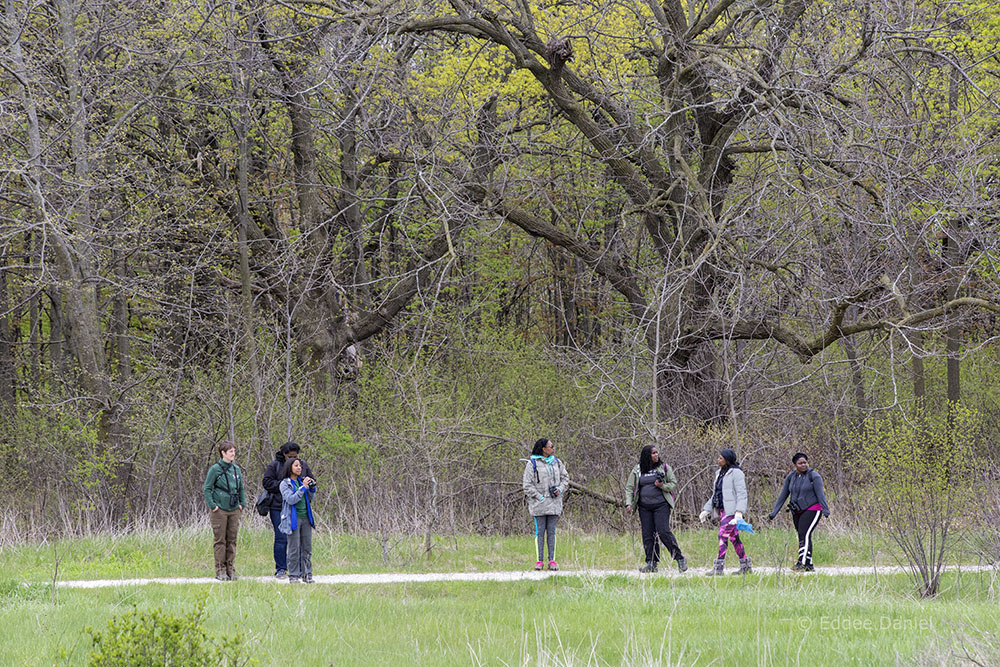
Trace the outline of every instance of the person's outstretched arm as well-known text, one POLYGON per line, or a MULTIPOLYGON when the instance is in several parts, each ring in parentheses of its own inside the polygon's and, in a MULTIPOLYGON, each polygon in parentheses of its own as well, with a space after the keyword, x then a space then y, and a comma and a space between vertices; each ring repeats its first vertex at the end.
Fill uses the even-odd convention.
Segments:
POLYGON ((790 493, 790 483, 792 472, 785 478, 782 489, 776 501, 773 509, 769 516, 769 519, 773 519, 779 512, 783 503, 788 497, 790 493))

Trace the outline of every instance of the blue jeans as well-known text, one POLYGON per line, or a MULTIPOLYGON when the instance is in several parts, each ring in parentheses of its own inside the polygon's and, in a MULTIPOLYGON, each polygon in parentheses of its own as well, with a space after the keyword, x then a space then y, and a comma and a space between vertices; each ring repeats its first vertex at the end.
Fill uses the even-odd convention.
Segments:
POLYGON ((283 570, 287 572, 287 556, 286 552, 288 536, 278 530, 281 518, 281 510, 271 509, 269 513, 270 520, 272 524, 274 532, 273 559, 274 558, 276 572, 283 570))

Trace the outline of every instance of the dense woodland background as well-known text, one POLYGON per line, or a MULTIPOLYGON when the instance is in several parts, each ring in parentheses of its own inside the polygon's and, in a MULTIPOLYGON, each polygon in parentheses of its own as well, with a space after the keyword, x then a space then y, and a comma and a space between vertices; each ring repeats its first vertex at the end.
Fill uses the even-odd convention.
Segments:
POLYGON ((522 531, 521 459, 537 436, 551 437, 582 491, 568 502, 569 525, 619 529, 624 519, 602 496, 617 497, 642 445, 656 441, 680 477, 681 521, 705 501, 717 448, 733 445, 744 459, 757 509, 769 504, 795 450, 805 450, 825 476, 839 522, 863 521, 851 485, 866 426, 879 419, 972 410, 976 475, 998 475, 1000 260, 997 206, 1000 171, 1000 9, 989 1, 841 0, 507 0, 281 0, 247 4, 212 0, 2 0, 0 50, 0 491, 4 539, 188 521, 202 512, 201 485, 218 441, 235 438, 252 493, 278 445, 295 439, 321 480, 325 523, 344 531, 522 531))

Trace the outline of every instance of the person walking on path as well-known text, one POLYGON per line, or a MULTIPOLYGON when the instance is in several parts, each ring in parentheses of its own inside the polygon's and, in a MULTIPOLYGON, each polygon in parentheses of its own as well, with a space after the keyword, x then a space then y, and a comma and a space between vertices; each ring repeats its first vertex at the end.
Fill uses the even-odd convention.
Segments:
POLYGON ((535 442, 531 455, 525 467, 522 479, 523 492, 527 498, 529 511, 534 520, 537 546, 537 559, 534 569, 539 570, 543 569, 544 547, 547 539, 548 547, 548 570, 559 570, 555 557, 555 544, 556 524, 563 508, 563 495, 569 487, 570 477, 565 465, 554 454, 554 444, 548 438, 541 438, 535 442))
POLYGON ((794 469, 786 476, 782 489, 768 518, 773 521, 787 497, 789 501, 788 508, 792 515, 793 523, 798 534, 798 555, 793 570, 803 572, 814 572, 812 553, 813 549, 813 534, 820 520, 820 516, 829 517, 830 511, 824 492, 822 478, 819 473, 810 468, 806 454, 797 451, 792 457, 794 469))
POLYGON ((641 526, 646 564, 639 572, 648 573, 657 572, 660 553, 660 541, 664 545, 677 563, 678 568, 682 573, 688 569, 685 559, 670 528, 670 516, 675 503, 673 491, 677 485, 676 477, 671 467, 661 460, 657 447, 648 444, 641 451, 638 463, 629 475, 625 490, 625 501, 627 512, 631 515, 637 506, 641 526))
MULTIPOLYGON (((288 570, 287 563, 287 536, 279 530, 283 500, 280 488, 282 477, 283 466, 287 460, 299 458, 301 448, 296 442, 285 442, 275 454, 274 458, 265 469, 262 481, 262 485, 269 495, 269 516, 274 533, 273 552, 273 557, 275 565, 275 578, 282 579, 287 577, 288 570)), ((302 461, 302 476, 316 480, 307 462, 302 461)))
POLYGON ((752 563, 750 557, 746 555, 744 546, 740 540, 737 525, 747 510, 748 496, 745 475, 737 462, 734 449, 722 449, 716 461, 718 468, 715 475, 712 496, 704 506, 699 518, 703 524, 710 517, 720 519, 718 556, 709 575, 723 575, 728 543, 731 541, 739 559, 739 574, 748 574, 752 572, 752 563))
POLYGON ((214 537, 214 555, 216 579, 223 581, 236 579, 234 564, 236 543, 242 510, 246 502, 246 498, 242 471, 235 462, 236 451, 235 444, 231 442, 224 442, 219 445, 220 460, 210 467, 205 480, 203 490, 206 503, 210 511, 210 520, 214 537))
POLYGON ((302 475, 304 464, 296 458, 290 458, 284 463, 280 488, 282 500, 282 507, 279 528, 288 538, 288 549, 287 558, 289 567, 288 578, 290 583, 297 583, 301 580, 306 583, 313 583, 313 575, 311 559, 312 545, 312 533, 315 523, 311 507, 311 498, 315 492, 315 482, 311 477, 302 475))

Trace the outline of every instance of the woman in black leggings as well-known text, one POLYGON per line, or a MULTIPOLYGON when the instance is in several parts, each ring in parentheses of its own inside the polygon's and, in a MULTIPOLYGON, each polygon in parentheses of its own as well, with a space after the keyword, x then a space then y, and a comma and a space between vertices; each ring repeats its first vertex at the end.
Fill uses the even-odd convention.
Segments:
POLYGON ((810 572, 814 571, 812 556, 813 546, 813 535, 821 516, 829 518, 830 512, 824 492, 822 478, 815 470, 810 469, 807 456, 803 453, 797 451, 792 458, 794 470, 786 476, 782 490, 768 519, 773 520, 780 510, 785 498, 789 499, 788 509, 792 514, 793 522, 798 533, 799 545, 797 561, 793 568, 794 571, 810 572))
POLYGON ((686 561, 670 528, 670 515, 674 505, 674 490, 677 485, 677 480, 670 466, 661 460, 657 448, 652 445, 646 445, 641 451, 639 462, 630 474, 625 491, 625 505, 630 515, 637 506, 641 525, 646 564, 639 572, 648 573, 657 572, 660 555, 660 541, 667 549, 676 563, 681 573, 687 570, 686 561))

